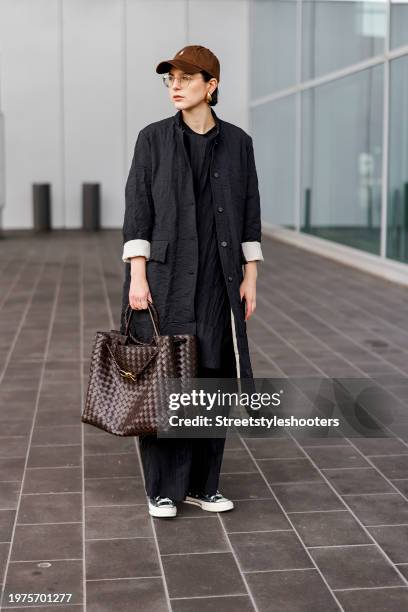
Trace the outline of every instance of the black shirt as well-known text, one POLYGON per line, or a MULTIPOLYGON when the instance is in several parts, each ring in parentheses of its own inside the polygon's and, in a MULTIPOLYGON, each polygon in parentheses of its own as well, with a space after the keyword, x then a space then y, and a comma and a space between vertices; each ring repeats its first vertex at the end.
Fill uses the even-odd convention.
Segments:
POLYGON ((216 125, 204 134, 200 134, 194 131, 183 121, 185 132, 185 143, 192 170, 196 204, 196 214, 199 249, 198 275, 196 284, 195 305, 199 359, 201 366, 209 368, 220 368, 222 364, 222 350, 231 331, 230 306, 219 254, 209 173, 211 157, 211 151, 216 135, 216 125))

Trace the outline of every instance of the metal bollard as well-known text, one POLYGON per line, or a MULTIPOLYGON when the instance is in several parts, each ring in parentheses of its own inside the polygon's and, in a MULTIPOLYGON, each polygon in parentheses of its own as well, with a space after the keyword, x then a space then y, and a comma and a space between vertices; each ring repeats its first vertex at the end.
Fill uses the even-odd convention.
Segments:
POLYGON ((83 229, 89 231, 98 231, 100 228, 100 183, 83 183, 82 199, 83 229))
POLYGON ((311 225, 311 216, 312 192, 311 188, 306 188, 305 191, 304 214, 304 224, 303 231, 308 232, 310 231, 311 225))
POLYGON ((51 187, 49 183, 35 183, 32 185, 33 191, 33 224, 34 230, 39 232, 44 231, 51 231, 51 187))

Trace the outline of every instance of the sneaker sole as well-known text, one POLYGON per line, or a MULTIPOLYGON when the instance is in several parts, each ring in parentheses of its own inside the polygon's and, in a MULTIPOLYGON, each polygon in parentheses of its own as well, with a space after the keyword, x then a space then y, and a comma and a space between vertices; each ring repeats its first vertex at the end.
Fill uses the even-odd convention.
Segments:
POLYGON ((151 516, 158 517, 172 517, 176 516, 177 512, 177 508, 158 508, 149 506, 149 513, 151 516))
POLYGON ((183 501, 190 504, 199 506, 204 510, 212 512, 221 512, 229 510, 234 508, 234 505, 232 501, 224 502, 218 502, 214 503, 201 501, 191 497, 187 496, 183 501))

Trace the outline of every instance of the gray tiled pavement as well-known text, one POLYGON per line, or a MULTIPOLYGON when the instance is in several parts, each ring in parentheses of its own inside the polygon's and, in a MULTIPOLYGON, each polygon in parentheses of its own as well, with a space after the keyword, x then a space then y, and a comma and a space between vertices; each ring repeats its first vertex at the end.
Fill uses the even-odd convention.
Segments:
POLYGON ((126 612, 130 611, 219 612, 317 612, 346 611, 394 612, 408 609, 408 446, 406 433, 408 429, 408 290, 271 239, 263 239, 265 261, 259 268, 257 311, 248 324, 253 366, 256 377, 375 377, 390 394, 400 425, 388 422, 388 438, 297 438, 284 429, 271 438, 245 437, 229 432, 219 488, 236 502, 234 511, 212 515, 183 504, 175 520, 152 519, 148 516, 136 438, 120 439, 79 422, 88 370, 88 360, 95 330, 117 327, 122 283, 119 231, 106 231, 97 235, 61 231, 39 237, 23 232, 9 233, 0 243, 0 417, 0 580, 5 588, 2 609, 28 610, 32 605, 9 602, 10 593, 74 593, 69 604, 37 605, 36 611, 126 612))

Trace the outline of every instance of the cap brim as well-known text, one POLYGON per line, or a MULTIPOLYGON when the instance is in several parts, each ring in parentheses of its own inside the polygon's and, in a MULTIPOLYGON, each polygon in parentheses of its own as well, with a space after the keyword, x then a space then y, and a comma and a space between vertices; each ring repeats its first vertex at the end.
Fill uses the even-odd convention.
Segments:
POLYGON ((181 60, 176 60, 170 59, 172 60, 163 61, 158 64, 156 68, 156 72, 160 74, 167 73, 171 68, 173 66, 182 70, 189 73, 193 73, 200 72, 201 68, 192 64, 185 62, 181 60))

